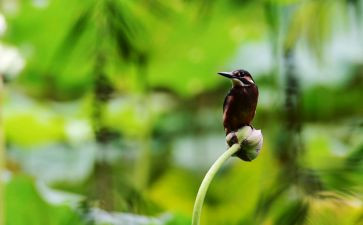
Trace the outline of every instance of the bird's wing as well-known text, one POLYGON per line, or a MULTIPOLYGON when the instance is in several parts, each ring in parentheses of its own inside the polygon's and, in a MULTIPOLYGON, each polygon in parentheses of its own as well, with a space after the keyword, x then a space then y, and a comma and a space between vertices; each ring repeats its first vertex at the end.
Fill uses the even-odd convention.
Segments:
POLYGON ((231 95, 231 91, 229 91, 224 100, 223 107, 223 112, 225 112, 225 108, 228 102, 229 101, 230 101, 232 96, 231 95))

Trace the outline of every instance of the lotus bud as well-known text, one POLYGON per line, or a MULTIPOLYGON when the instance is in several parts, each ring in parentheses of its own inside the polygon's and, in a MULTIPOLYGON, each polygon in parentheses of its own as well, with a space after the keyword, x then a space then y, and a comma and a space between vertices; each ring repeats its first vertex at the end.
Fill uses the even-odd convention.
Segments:
POLYGON ((236 136, 237 134, 238 143, 240 143, 246 139, 246 137, 249 137, 252 133, 254 129, 253 129, 249 126, 245 126, 243 127, 237 131, 236 136))
POLYGON ((263 141, 263 136, 261 130, 257 130, 248 126, 244 126, 236 132, 232 132, 228 134, 226 138, 227 142, 230 146, 236 143, 240 143, 240 150, 234 155, 245 161, 251 161, 255 159, 258 155, 262 147, 263 141))

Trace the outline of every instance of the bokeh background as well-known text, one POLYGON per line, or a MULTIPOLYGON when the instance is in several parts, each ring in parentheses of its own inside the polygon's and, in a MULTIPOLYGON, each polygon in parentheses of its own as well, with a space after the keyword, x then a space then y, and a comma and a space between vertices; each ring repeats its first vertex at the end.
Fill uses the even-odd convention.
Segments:
POLYGON ((0 198, 0 225, 135 225, 190 224, 193 204, 200 183, 208 168, 216 158, 226 150, 225 138, 222 123, 222 105, 224 97, 231 85, 229 81, 215 73, 242 68, 252 73, 261 93, 256 115, 253 125, 264 132, 264 145, 259 157, 254 162, 244 162, 236 158, 229 160, 214 180, 208 192, 202 215, 202 224, 209 225, 259 224, 358 225, 363 222, 363 1, 359 0, 130 0, 2 0, 0 4, 0 73, 2 78, 1 103, 0 198))

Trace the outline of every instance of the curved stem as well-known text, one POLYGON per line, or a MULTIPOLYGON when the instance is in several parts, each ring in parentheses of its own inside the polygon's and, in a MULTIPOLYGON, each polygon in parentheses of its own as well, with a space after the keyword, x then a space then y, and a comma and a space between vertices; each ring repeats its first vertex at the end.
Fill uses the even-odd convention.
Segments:
POLYGON ((205 196, 209 186, 214 177, 216 173, 221 167, 224 162, 239 150, 240 146, 239 144, 234 144, 216 160, 209 170, 204 178, 198 191, 194 206, 192 220, 192 225, 199 225, 200 221, 201 212, 204 201, 205 196))

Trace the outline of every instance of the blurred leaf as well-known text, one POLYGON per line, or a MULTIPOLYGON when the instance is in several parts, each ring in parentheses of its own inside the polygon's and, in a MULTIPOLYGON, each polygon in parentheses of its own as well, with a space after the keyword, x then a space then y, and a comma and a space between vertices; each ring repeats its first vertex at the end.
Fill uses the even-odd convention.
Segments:
POLYGON ((64 124, 61 118, 47 115, 43 115, 40 112, 32 114, 29 112, 25 113, 21 113, 14 115, 8 116, 5 124, 6 134, 9 143, 15 143, 19 145, 26 146, 34 145, 38 144, 42 144, 56 140, 61 140, 64 136, 64 132, 63 128, 64 124))
POLYGON ((279 224, 290 225, 299 225, 303 224, 306 220, 309 209, 309 205, 301 200, 293 202, 286 206, 286 207, 282 212, 277 218, 274 223, 274 224, 279 225, 279 224))
POLYGON ((84 224, 76 212, 72 211, 69 207, 63 206, 53 206, 46 203, 39 195, 35 188, 32 179, 21 175, 12 177, 11 181, 6 186, 6 212, 6 225, 22 225, 26 224, 31 225, 47 224, 48 225, 55 225, 72 224, 77 225, 84 224))
POLYGON ((282 194, 287 191, 287 185, 283 183, 281 183, 285 185, 278 185, 274 184, 274 187, 268 189, 262 192, 262 193, 259 198, 256 208, 255 212, 256 220, 259 220, 265 218, 265 217, 278 199, 280 198, 282 194))

